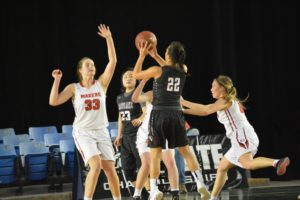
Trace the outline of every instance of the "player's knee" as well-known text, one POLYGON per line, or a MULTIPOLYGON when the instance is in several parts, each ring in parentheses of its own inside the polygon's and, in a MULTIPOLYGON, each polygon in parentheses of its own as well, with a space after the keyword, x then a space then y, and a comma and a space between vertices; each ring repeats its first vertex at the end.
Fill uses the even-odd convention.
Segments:
POLYGON ((243 162, 241 163, 244 169, 247 170, 252 170, 253 168, 252 162, 243 162))
POLYGON ((136 180, 137 176, 137 174, 136 170, 124 170, 124 173, 127 180, 133 182, 136 180))
POLYGON ((114 165, 114 162, 110 162, 112 163, 107 163, 103 164, 102 169, 104 170, 106 174, 112 174, 116 173, 114 165))
POLYGON ((141 168, 142 168, 148 171, 150 170, 150 162, 144 162, 141 164, 141 168))
POLYGON ((229 171, 227 170, 229 169, 225 166, 221 165, 219 165, 217 171, 217 172, 222 173, 229 171))
POLYGON ((94 160, 90 160, 89 163, 89 167, 90 169, 88 170, 95 172, 99 171, 99 173, 102 167, 101 165, 101 161, 99 161, 95 159, 94 160))
POLYGON ((101 170, 101 164, 99 163, 91 165, 90 166, 90 172, 94 173, 98 173, 99 174, 101 170))
POLYGON ((186 159, 192 155, 191 151, 190 150, 189 146, 185 145, 187 146, 180 147, 178 148, 179 152, 184 158, 185 159, 186 159))

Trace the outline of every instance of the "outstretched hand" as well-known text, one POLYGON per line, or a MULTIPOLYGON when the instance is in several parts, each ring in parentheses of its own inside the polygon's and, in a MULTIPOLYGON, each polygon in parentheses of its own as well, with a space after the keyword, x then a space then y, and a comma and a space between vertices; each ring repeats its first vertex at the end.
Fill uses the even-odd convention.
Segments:
POLYGON ((107 27, 105 24, 101 24, 98 26, 98 30, 97 34, 102 37, 104 38, 108 38, 112 36, 111 32, 108 25, 107 27))
POLYGON ((156 44, 155 46, 151 45, 151 47, 148 52, 151 57, 154 58, 158 55, 157 50, 156 44))
POLYGON ((139 51, 140 55, 145 57, 146 56, 149 54, 150 51, 150 47, 151 49, 152 47, 151 43, 146 42, 148 41, 144 41, 140 43, 140 47, 139 51))

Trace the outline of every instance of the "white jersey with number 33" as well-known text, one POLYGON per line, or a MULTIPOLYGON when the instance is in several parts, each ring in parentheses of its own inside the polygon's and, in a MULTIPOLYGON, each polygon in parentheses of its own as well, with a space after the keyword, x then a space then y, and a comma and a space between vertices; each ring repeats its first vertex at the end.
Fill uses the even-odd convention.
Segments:
POLYGON ((73 100, 73 105, 75 112, 75 119, 73 123, 73 128, 78 129, 93 130, 102 129, 108 126, 108 121, 106 109, 106 96, 101 86, 98 81, 95 81, 91 87, 87 88, 78 83, 75 84, 75 96, 73 100))

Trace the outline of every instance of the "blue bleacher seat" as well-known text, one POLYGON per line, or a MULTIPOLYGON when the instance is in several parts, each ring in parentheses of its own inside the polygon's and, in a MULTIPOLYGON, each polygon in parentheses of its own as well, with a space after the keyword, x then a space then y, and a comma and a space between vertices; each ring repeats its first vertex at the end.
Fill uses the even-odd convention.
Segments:
POLYGON ((200 134, 198 129, 196 128, 190 128, 189 130, 188 128, 187 135, 188 137, 195 136, 199 136, 200 134))
POLYGON ((111 129, 110 132, 111 139, 114 140, 118 135, 118 129, 111 129))
POLYGON ((47 178, 48 174, 48 165, 49 159, 48 161, 49 150, 45 146, 43 143, 35 142, 23 142, 21 143, 20 144, 20 155, 24 157, 23 161, 23 165, 27 170, 27 179, 30 180, 42 180, 47 178))
POLYGON ((29 127, 29 137, 30 139, 35 141, 36 142, 44 142, 44 134, 49 133, 58 133, 57 130, 58 129, 54 126, 43 126, 41 127, 29 127))
POLYGON ((118 129, 118 121, 113 121, 109 122, 108 129, 110 133, 111 129, 118 129))
POLYGON ((15 135, 7 135, 3 137, 3 144, 10 144, 14 146, 19 146, 19 138, 15 135))
POLYGON ((17 165, 17 156, 15 150, 14 145, 8 144, 0 144, 0 185, 9 184, 11 184, 15 182, 17 178, 17 171, 20 170, 16 167, 17 165))
POLYGON ((17 155, 19 155, 19 138, 15 135, 7 135, 3 137, 3 144, 9 144, 14 146, 15 150, 17 155))
POLYGON ((191 128, 187 130, 187 135, 189 138, 189 142, 190 148, 193 148, 193 151, 196 151, 196 156, 197 156, 199 160, 201 156, 201 154, 200 149, 198 148, 194 148, 192 147, 198 146, 200 145, 199 140, 200 133, 199 129, 195 128, 191 128))
POLYGON ((73 176, 74 170, 74 155, 75 147, 74 140, 68 139, 70 140, 60 140, 60 149, 62 160, 63 165, 64 165, 67 172, 68 172, 69 176, 73 176))
POLYGON ((66 133, 61 133, 61 138, 60 136, 61 140, 70 140, 68 139, 73 140, 73 138, 72 134, 66 133))
POLYGON ((44 135, 44 142, 45 146, 49 148, 49 152, 51 157, 55 164, 55 171, 57 175, 61 175, 62 169, 62 162, 60 150, 59 142, 61 139, 61 135, 63 134, 57 133, 48 133, 44 135))
POLYGON ((0 144, 3 143, 3 137, 9 135, 15 135, 15 133, 14 128, 3 128, 1 129, 0 130, 0 144))
POLYGON ((29 138, 28 134, 22 134, 20 135, 8 135, 3 137, 3 143, 5 144, 9 144, 14 145, 15 150, 17 155, 19 155, 19 143, 24 142, 29 142, 29 138))
POLYGON ((61 138, 61 134, 57 133, 47 133, 45 134, 44 135, 44 142, 45 146, 49 147, 52 146, 59 146, 59 142, 61 138))
POLYGON ((19 143, 24 142, 29 142, 30 141, 29 136, 28 134, 17 134, 16 136, 18 137, 19 143))
POLYGON ((55 189, 54 184, 55 180, 53 176, 53 170, 54 164, 50 156, 49 151, 47 147, 45 147, 44 143, 38 142, 23 142, 19 144, 20 148, 20 154, 25 171, 24 172, 24 179, 20 182, 20 186, 18 190, 22 193, 24 184, 29 185, 36 183, 50 183, 49 188, 48 186, 48 191, 54 191, 55 189))
POLYGON ((73 125, 62 125, 62 133, 65 133, 72 134, 73 129, 73 125))

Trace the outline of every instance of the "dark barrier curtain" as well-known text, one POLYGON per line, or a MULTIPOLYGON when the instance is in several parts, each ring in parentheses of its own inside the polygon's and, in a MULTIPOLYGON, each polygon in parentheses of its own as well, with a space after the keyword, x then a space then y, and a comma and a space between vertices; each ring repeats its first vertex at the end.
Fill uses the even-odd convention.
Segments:
MULTIPOLYGON (((158 37, 158 52, 163 56, 165 48, 172 40, 178 40, 185 44, 187 52, 187 64, 192 75, 187 80, 183 96, 187 99, 204 103, 212 102, 210 91, 212 79, 220 74, 229 75, 233 80, 242 99, 249 94, 249 99, 246 105, 248 119, 252 123, 260 138, 259 156, 267 156, 277 158, 287 155, 291 157, 292 163, 287 175, 280 179, 299 178, 300 146, 297 138, 300 132, 298 122, 300 111, 297 97, 299 93, 297 76, 299 37, 299 7, 295 1, 248 1, 216 0, 195 2, 181 1, 141 2, 121 1, 23 1, 13 0, 0 7, 0 52, 1 77, 0 82, 1 128, 12 127, 19 133, 27 133, 29 126, 56 125, 60 131, 61 124, 71 124, 74 117, 71 101, 54 109, 47 104, 52 82, 51 71, 59 66, 63 72, 61 90, 69 83, 76 82, 76 64, 81 57, 88 56, 94 59, 97 69, 97 76, 102 72, 107 62, 106 44, 104 39, 97 36, 97 24, 104 23, 110 25, 116 46, 118 61, 117 69, 107 93, 107 108, 109 120, 117 120, 117 107, 115 100, 121 86, 120 75, 125 68, 134 65, 138 55, 134 45, 134 38, 140 30, 152 30, 158 37)), ((188 121, 204 134, 215 134, 224 133, 224 128, 217 122, 216 115, 206 117, 197 117, 187 116, 188 121)), ((252 176, 279 179, 272 168, 253 172, 252 176)), ((148 57, 145 62, 145 68, 156 63, 148 57)))

